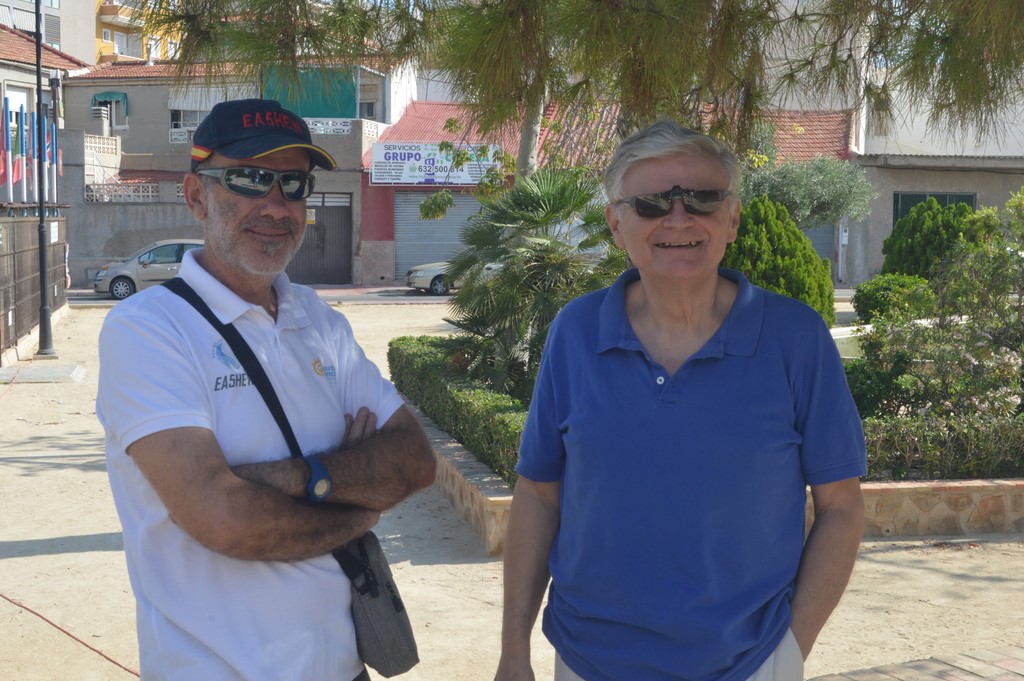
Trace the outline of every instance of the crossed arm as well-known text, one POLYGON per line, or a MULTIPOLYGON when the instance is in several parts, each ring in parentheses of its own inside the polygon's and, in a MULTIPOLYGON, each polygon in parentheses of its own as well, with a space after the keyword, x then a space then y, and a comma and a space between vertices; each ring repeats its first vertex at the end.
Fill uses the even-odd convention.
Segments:
POLYGON ((127 450, 182 530, 210 549, 243 560, 300 560, 329 553, 374 527, 382 512, 434 481, 434 454, 420 425, 408 408, 402 407, 376 432, 375 416, 363 408, 350 421, 345 440, 336 451, 320 455, 335 484, 329 502, 314 506, 305 503, 305 488, 310 473, 304 461, 289 459, 230 467, 212 431, 202 428, 177 428, 155 433, 133 443, 127 450))

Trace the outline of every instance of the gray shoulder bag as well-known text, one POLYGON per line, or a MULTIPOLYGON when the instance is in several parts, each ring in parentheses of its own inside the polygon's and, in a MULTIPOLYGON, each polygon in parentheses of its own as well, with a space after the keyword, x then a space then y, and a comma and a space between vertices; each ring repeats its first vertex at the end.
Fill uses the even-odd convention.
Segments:
MULTIPOLYGON (((352 614, 357 640, 357 650, 363 662, 387 678, 406 672, 419 662, 417 647, 408 615, 394 582, 387 559, 375 534, 368 533, 332 553, 351 583, 352 614)), ((283 434, 292 456, 302 458, 302 453, 286 415, 266 372, 246 341, 232 324, 223 324, 195 291, 182 278, 174 278, 162 284, 187 301, 219 331, 262 396, 283 434)))

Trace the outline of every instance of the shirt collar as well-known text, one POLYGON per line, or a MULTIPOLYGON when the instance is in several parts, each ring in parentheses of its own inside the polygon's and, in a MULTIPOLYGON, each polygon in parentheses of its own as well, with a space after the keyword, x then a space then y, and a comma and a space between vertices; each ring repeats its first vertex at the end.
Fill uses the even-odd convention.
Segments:
MULTIPOLYGON (((197 262, 196 255, 202 249, 193 249, 185 253, 180 271, 180 275, 203 299, 222 323, 231 324, 247 313, 262 310, 261 306, 245 301, 214 277, 197 262)), ((274 279, 273 286, 277 294, 278 311, 277 325, 285 327, 298 328, 308 324, 309 320, 303 309, 296 305, 290 281, 285 273, 281 272, 274 279)))
MULTIPOLYGON (((721 326, 696 356, 721 356, 728 354, 743 356, 753 356, 761 331, 764 312, 764 291, 750 283, 740 271, 718 268, 719 275, 737 284, 738 288, 736 299, 721 326)), ((618 277, 609 289, 599 308, 597 351, 602 352, 613 348, 640 349, 640 344, 630 325, 626 314, 625 297, 628 285, 640 279, 640 274, 636 268, 631 268, 618 277)))

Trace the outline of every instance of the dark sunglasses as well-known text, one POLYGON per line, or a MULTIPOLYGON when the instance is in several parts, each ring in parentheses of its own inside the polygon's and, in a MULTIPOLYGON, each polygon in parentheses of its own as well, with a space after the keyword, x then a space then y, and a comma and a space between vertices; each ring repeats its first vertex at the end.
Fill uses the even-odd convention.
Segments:
POLYGON ((275 182, 279 182, 284 198, 291 201, 305 200, 312 192, 315 185, 315 178, 307 171, 275 171, 261 168, 245 167, 229 167, 197 170, 195 174, 217 178, 221 186, 232 193, 251 198, 264 197, 271 191, 275 182))
POLYGON ((666 216, 671 212, 673 199, 680 199, 685 211, 692 215, 709 215, 718 210, 731 192, 725 189, 707 189, 703 190, 685 189, 677 185, 668 191, 657 193, 643 194, 619 200, 615 204, 629 204, 639 218, 658 218, 666 216))

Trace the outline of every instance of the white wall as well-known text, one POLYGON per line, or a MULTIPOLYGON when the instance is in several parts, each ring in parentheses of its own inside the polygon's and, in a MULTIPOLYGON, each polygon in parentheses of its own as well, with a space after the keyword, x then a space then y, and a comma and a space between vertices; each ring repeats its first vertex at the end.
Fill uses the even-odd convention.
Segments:
POLYGON ((456 96, 447 80, 448 74, 441 71, 427 69, 419 72, 416 76, 416 99, 422 101, 461 102, 461 99, 456 96))
POLYGON ((927 121, 928 111, 912 110, 894 120, 889 131, 885 133, 869 127, 865 142, 864 154, 964 156, 1011 157, 1024 156, 1024 129, 1020 126, 1024 119, 1024 108, 1015 108, 998 117, 994 130, 979 138, 976 127, 963 131, 953 131, 930 128, 927 121))
POLYGON ((392 70, 386 80, 386 107, 385 118, 381 121, 387 124, 393 124, 401 118, 410 101, 417 99, 417 87, 415 71, 408 61, 392 70))

